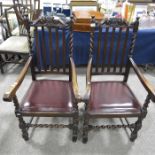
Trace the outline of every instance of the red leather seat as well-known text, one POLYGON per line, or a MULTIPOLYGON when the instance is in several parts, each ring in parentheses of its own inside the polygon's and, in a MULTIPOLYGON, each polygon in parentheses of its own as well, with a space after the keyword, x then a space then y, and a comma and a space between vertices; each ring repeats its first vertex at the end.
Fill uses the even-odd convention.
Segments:
POLYGON ((72 87, 70 82, 64 81, 39 80, 39 81, 33 81, 25 96, 22 102, 21 109, 22 113, 37 112, 65 112, 65 113, 69 112, 69 113, 73 111, 73 102, 75 102, 75 99, 73 94, 72 87))
POLYGON ((91 87, 91 92, 89 101, 88 105, 88 113, 96 115, 100 115, 100 114, 104 116, 105 115, 116 114, 123 114, 128 115, 133 114, 137 115, 141 113, 141 107, 138 101, 126 83, 118 82, 109 82, 105 81, 107 82, 92 82, 91 87))

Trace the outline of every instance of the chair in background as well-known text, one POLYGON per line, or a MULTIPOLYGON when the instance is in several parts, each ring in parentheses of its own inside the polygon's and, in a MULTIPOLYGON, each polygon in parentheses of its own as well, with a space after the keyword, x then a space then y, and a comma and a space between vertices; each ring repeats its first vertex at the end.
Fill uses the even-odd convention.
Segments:
POLYGON ((26 18, 25 21, 29 36, 29 44, 31 48, 31 55, 28 60, 25 66, 19 76, 16 82, 12 85, 10 90, 4 94, 4 101, 13 101, 15 106, 15 113, 19 120, 19 127, 21 128, 24 140, 29 140, 28 131, 29 127, 37 127, 62 128, 66 127, 72 129, 73 133, 72 140, 75 141, 77 140, 78 126, 78 108, 77 103, 79 99, 78 93, 78 89, 76 73, 75 67, 72 56, 73 46, 73 37, 71 29, 70 23, 66 23, 49 17, 45 18, 41 18, 34 23, 30 24, 26 18), (25 122, 24 119, 26 117, 67 117, 72 118, 72 123, 67 125, 63 124, 37 124, 29 122, 25 122), (29 67, 31 67, 32 78, 32 82, 25 95, 21 102, 18 101, 16 94, 17 91, 24 79, 29 67), (47 73, 50 73, 62 75, 67 75, 67 80, 51 80, 46 77, 47 73), (34 33, 34 38, 35 52, 33 52, 31 40, 30 29, 31 26, 35 28, 34 33), (39 79, 39 74, 45 74, 45 75, 46 79, 39 79), (67 49, 68 45, 70 48, 69 52, 67 49))
MULTIPOLYGON (((148 81, 147 81, 138 68, 133 59, 132 56, 134 52, 134 47, 139 23, 138 18, 133 24, 129 24, 124 21, 120 20, 110 19, 112 20, 104 20, 103 24, 99 24, 95 27, 96 31, 94 29, 90 34, 91 37, 90 42, 90 57, 87 70, 87 76, 86 80, 87 86, 87 91, 83 99, 86 104, 86 108, 84 117, 83 134, 83 142, 86 143, 88 139, 88 131, 92 129, 102 129, 109 128, 107 129, 124 128, 129 128, 131 131, 130 141, 134 141, 137 137, 137 132, 141 129, 142 125, 142 121, 146 116, 147 112, 147 108, 149 104, 150 100, 155 101, 155 93, 153 88, 148 81), (131 89, 132 85, 127 83, 129 74, 130 68, 132 68, 147 92, 146 100, 141 105, 131 89), (125 122, 123 124, 113 125, 106 124, 102 125, 95 125, 89 121, 92 119, 97 119, 100 118, 121 118, 122 121, 124 117, 125 122), (107 81, 104 80, 104 76, 102 81, 93 81, 92 79, 93 75, 105 75, 109 75, 109 80, 111 75, 117 75, 122 76, 122 80, 107 81), (138 120, 133 123, 129 122, 129 118, 133 117, 138 120), (98 35, 94 32, 98 31, 98 35), (95 42, 93 38, 97 38, 95 42)), ((135 85, 135 83, 132 84, 135 85)))
POLYGON ((25 0, 27 1, 19 0, 13 0, 14 8, 17 18, 20 32, 21 34, 25 33, 25 30, 23 20, 23 14, 27 14, 28 15, 30 20, 34 20, 38 19, 41 13, 40 6, 40 0, 25 0))
POLYGON ((71 8, 72 11, 79 10, 80 10, 80 7, 83 7, 83 9, 88 10, 94 10, 98 11, 99 9, 99 5, 97 0, 90 0, 92 1, 88 0, 71 0, 70 4, 71 8))
POLYGON ((20 34, 18 30, 17 23, 14 23, 15 19, 17 21, 15 12, 14 11, 14 6, 10 6, 12 7, 5 9, 5 13, 6 23, 2 23, 3 27, 2 26, 3 32, 5 29, 6 33, 6 37, 7 36, 6 40, 0 44, 0 55, 2 60, 0 64, 1 73, 4 73, 3 66, 8 63, 25 63, 28 57, 29 53, 29 48, 27 36, 22 36, 18 34, 20 34))
POLYGON ((30 10, 40 10, 40 0, 13 0, 13 4, 15 5, 19 5, 19 4, 27 6, 30 10))

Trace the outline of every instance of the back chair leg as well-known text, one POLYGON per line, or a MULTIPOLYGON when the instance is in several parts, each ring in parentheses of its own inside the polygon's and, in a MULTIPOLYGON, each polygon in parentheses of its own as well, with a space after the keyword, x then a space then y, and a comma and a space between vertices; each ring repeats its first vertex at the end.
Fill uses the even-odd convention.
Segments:
POLYGON ((83 134, 82 141, 83 143, 87 143, 88 139, 88 133, 89 127, 88 126, 89 120, 87 115, 86 113, 84 117, 83 130, 83 134))
POLYGON ((27 126, 21 114, 19 113, 17 113, 16 116, 18 117, 19 123, 19 127, 22 131, 22 137, 25 139, 23 140, 27 140, 25 141, 29 140, 27 128, 27 126))
POLYGON ((4 74, 4 71, 3 66, 4 65, 0 64, 0 69, 2 74, 4 74))
POLYGON ((3 59, 1 55, 0 56, 0 68, 2 75, 4 73, 3 64, 3 59))

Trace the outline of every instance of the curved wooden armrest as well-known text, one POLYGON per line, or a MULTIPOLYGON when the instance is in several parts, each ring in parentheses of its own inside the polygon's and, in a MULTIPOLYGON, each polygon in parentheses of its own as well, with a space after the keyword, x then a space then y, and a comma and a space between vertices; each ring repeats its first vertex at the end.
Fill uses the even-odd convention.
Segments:
POLYGON ((146 90, 151 96, 151 99, 154 103, 155 101, 155 90, 151 84, 144 76, 140 71, 137 66, 133 59, 130 57, 129 59, 132 66, 139 79, 146 90))
POLYGON ((13 83, 10 87, 8 91, 4 94, 3 99, 4 101, 11 102, 13 97, 15 96, 16 92, 20 86, 23 81, 26 74, 31 63, 32 57, 30 56, 21 72, 18 77, 16 81, 16 82, 13 83))
POLYGON ((77 75, 76 71, 75 64, 72 57, 70 57, 71 66, 72 76, 72 81, 74 94, 77 100, 80 101, 81 99, 80 94, 79 96, 79 92, 77 80, 77 75))
POLYGON ((92 62, 92 56, 89 60, 87 68, 86 79, 86 92, 83 98, 84 101, 87 101, 89 99, 91 87, 91 76, 92 62))

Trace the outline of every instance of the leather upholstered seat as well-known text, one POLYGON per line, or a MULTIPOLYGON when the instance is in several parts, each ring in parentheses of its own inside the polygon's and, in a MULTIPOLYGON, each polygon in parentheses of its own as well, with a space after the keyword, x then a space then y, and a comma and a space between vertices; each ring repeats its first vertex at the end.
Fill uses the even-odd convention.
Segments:
POLYGON ((26 114, 33 112, 65 112, 63 113, 72 112, 73 110, 73 102, 75 102, 75 100, 72 88, 71 83, 70 83, 66 81, 62 81, 44 80, 39 80, 37 81, 33 81, 26 94, 23 99, 21 107, 21 111, 26 114), (60 95, 61 93, 61 97, 60 95))
POLYGON ((132 114, 133 115, 140 114, 141 112, 141 107, 138 101, 126 83, 118 82, 110 82, 104 81, 106 82, 92 82, 91 86, 91 90, 90 99, 88 105, 88 113, 96 115, 101 115, 99 114, 105 115, 110 114, 124 114, 128 115, 132 114))

